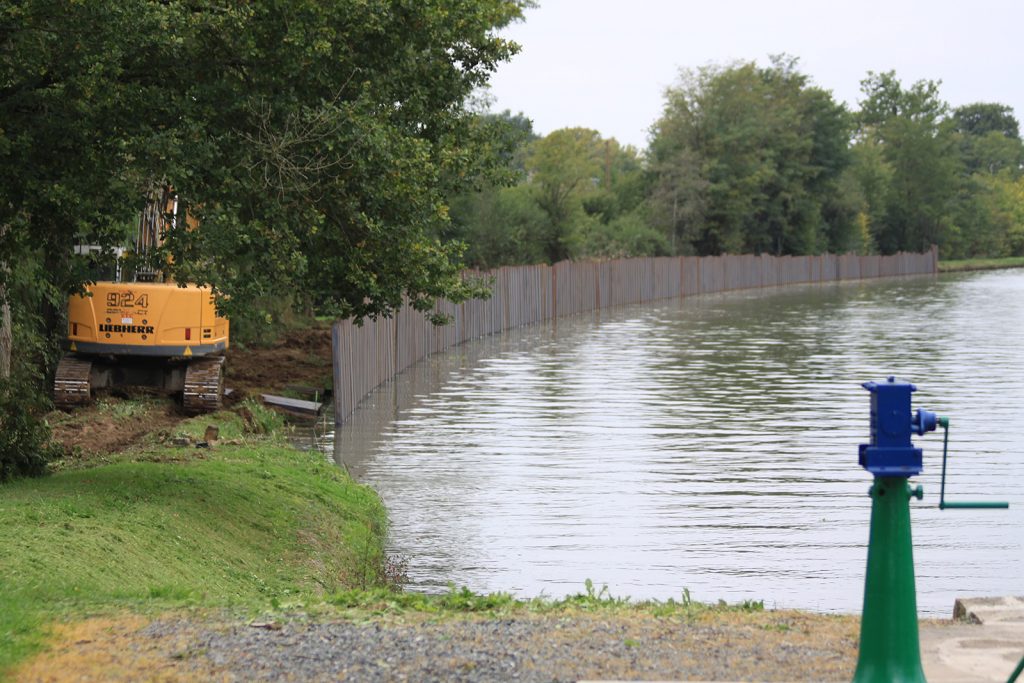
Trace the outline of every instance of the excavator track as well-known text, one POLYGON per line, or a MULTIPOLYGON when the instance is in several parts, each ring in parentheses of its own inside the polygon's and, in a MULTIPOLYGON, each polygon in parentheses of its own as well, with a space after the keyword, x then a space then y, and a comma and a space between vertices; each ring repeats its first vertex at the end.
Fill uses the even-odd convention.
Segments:
POLYGON ((63 409, 68 409, 87 404, 91 401, 90 378, 92 362, 72 357, 63 357, 58 365, 54 383, 54 402, 57 407, 63 409))
POLYGON ((214 412, 222 408, 223 386, 223 371, 224 357, 217 357, 198 360, 190 362, 185 374, 183 398, 183 406, 186 413, 197 414, 214 412))

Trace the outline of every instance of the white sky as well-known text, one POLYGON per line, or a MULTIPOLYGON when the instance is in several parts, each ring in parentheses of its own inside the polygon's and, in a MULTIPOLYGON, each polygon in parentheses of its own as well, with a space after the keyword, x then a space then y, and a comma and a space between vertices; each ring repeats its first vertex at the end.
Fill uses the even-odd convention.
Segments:
POLYGON ((646 148, 648 129, 661 114, 665 87, 676 83, 680 69, 747 59, 767 64, 769 55, 784 52, 799 58, 799 70, 855 110, 861 97, 860 82, 868 72, 894 71, 905 87, 920 79, 941 81, 940 96, 953 107, 981 101, 1013 106, 1018 119, 1024 114, 1024 0, 855 0, 843 3, 826 0, 541 0, 538 8, 526 11, 526 19, 503 32, 522 46, 522 52, 500 68, 492 79, 493 111, 524 112, 541 136, 563 127, 583 126, 641 149, 646 148))

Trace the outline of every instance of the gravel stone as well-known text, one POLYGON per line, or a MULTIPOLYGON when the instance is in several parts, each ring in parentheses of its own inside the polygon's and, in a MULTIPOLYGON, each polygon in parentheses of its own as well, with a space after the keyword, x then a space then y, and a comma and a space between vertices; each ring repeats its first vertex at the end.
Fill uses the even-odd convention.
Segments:
POLYGON ((161 646, 173 643, 173 651, 165 652, 183 679, 238 681, 446 681, 472 683, 487 681, 553 682, 587 680, 716 680, 810 681, 850 680, 856 657, 856 622, 819 616, 805 617, 819 626, 810 630, 801 616, 766 613, 759 619, 721 624, 637 614, 578 614, 570 615, 528 615, 511 618, 426 620, 416 623, 321 621, 302 618, 278 619, 279 630, 242 623, 211 623, 182 618, 167 618, 154 621, 137 632, 137 639, 161 646))

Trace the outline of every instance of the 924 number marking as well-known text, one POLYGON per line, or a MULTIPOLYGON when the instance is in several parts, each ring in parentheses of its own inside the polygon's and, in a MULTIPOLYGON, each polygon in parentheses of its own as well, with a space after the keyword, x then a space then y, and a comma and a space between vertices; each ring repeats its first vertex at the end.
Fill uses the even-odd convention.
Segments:
POLYGON ((140 295, 136 298, 132 292, 112 292, 107 294, 106 303, 108 307, 131 308, 129 307, 146 308, 148 305, 148 294, 144 294, 140 295))

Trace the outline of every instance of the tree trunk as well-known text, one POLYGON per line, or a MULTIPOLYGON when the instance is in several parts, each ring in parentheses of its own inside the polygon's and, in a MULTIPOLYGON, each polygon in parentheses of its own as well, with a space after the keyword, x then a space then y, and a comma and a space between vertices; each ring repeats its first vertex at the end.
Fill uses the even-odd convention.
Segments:
MULTIPOLYGON (((7 276, 10 272, 7 262, 1 262, 0 267, 0 275, 4 276, 0 283, 0 381, 10 378, 12 349, 12 319, 9 300, 7 294, 7 276)), ((8 229, 6 224, 0 227, 0 240, 5 237, 8 229)))
POLYGON ((0 285, 0 380, 4 380, 10 378, 11 366, 12 340, 12 320, 10 306, 7 296, 6 285, 0 285))

